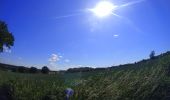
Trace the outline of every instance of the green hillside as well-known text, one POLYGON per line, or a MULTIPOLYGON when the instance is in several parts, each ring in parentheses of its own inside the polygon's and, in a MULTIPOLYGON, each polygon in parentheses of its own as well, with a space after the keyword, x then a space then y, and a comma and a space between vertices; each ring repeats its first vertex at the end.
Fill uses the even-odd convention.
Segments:
POLYGON ((122 66, 117 68, 113 68, 113 70, 99 73, 95 75, 88 78, 84 83, 79 85, 80 86, 76 86, 76 90, 78 91, 75 96, 76 99, 80 98, 85 100, 89 99, 90 100, 100 100, 98 99, 105 100, 160 100, 168 98, 169 94, 168 93, 168 87, 170 86, 169 81, 168 73, 170 65, 170 53, 166 53, 155 58, 156 59, 146 60, 142 61, 135 64, 131 64, 125 65, 122 66))
POLYGON ((153 59, 144 60, 137 62, 133 64, 129 64, 107 68, 105 70, 95 71, 95 70, 87 72, 68 73, 64 73, 55 75, 31 74, 17 73, 2 71, 0 71, 0 99, 4 96, 4 97, 12 99, 21 100, 64 100, 65 96, 64 90, 68 87, 74 89, 74 95, 69 99, 74 100, 169 100, 170 94, 170 80, 169 76, 170 72, 170 52, 168 52, 157 56, 153 59), (5 90, 8 92, 8 95, 1 93, 1 92, 5 90))

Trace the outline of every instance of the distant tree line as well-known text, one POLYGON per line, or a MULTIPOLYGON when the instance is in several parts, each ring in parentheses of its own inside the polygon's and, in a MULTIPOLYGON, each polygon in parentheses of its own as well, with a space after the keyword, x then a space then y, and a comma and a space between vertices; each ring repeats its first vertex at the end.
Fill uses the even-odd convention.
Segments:
POLYGON ((81 67, 79 68, 70 68, 66 71, 69 72, 73 72, 71 73, 78 72, 84 72, 93 71, 95 69, 88 67, 81 67))
POLYGON ((149 59, 144 59, 140 61, 132 63, 122 65, 118 65, 104 68, 96 68, 88 67, 72 68, 67 69, 69 70, 55 71, 50 71, 48 67, 46 66, 45 66, 40 69, 35 68, 37 67, 32 67, 28 68, 23 66, 16 66, 5 64, 1 64, 0 62, 0 70, 10 71, 22 73, 33 73, 31 74, 38 73, 49 74, 64 73, 69 73, 84 72, 99 71, 109 71, 113 69, 118 69, 125 68, 123 69, 130 67, 130 66, 135 64, 135 66, 138 66, 136 68, 140 66, 141 64, 149 61, 155 59, 153 60, 161 58, 163 56, 169 55, 170 53, 170 51, 169 51, 165 53, 163 53, 159 55, 155 56, 155 51, 152 51, 149 56, 151 58, 149 59))
POLYGON ((98 71, 108 70, 108 66, 107 68, 99 68, 85 67, 82 67, 78 68, 70 68, 65 72, 70 73, 81 72, 85 72, 98 71))
POLYGON ((11 71, 15 72, 24 73, 33 73, 31 74, 39 73, 48 74, 50 71, 48 67, 46 66, 42 67, 42 69, 38 69, 35 67, 31 67, 29 68, 21 66, 16 68, 15 68, 11 71))
MULTIPOLYGON (((40 69, 39 69, 35 67, 30 67, 30 68, 22 66, 17 66, 6 64, 4 64, 0 63, 0 70, 7 71, 15 72, 24 73, 32 73, 33 74, 38 73, 49 74, 51 72, 49 68, 46 66, 45 66, 40 69)), ((53 72, 55 72, 54 70, 53 72)))

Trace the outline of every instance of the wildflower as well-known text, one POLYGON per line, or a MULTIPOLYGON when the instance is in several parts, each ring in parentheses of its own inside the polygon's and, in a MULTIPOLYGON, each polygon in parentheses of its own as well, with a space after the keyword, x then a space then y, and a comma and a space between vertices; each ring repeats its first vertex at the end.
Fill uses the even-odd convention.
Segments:
POLYGON ((66 96, 66 100, 69 100, 69 97, 73 95, 74 94, 74 90, 70 88, 68 88, 65 90, 66 96))

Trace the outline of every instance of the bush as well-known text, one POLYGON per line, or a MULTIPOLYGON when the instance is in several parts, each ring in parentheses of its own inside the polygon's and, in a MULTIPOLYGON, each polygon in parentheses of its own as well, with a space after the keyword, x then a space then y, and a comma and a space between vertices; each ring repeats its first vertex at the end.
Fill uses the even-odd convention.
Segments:
POLYGON ((30 73, 37 73, 38 71, 38 69, 34 67, 31 67, 29 70, 30 73))
POLYGON ((154 59, 155 57, 155 51, 151 51, 150 55, 150 59, 154 59))
POLYGON ((48 74, 50 70, 49 69, 47 66, 43 66, 45 67, 42 67, 41 72, 44 74, 48 74))

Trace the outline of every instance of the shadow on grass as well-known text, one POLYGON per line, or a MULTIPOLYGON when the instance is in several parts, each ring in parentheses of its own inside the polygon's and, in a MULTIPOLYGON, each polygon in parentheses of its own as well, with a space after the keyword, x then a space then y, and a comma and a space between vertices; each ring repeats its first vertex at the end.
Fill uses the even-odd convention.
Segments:
POLYGON ((14 100, 13 96, 14 92, 14 88, 12 86, 5 84, 3 84, 0 88, 0 100, 14 100))

